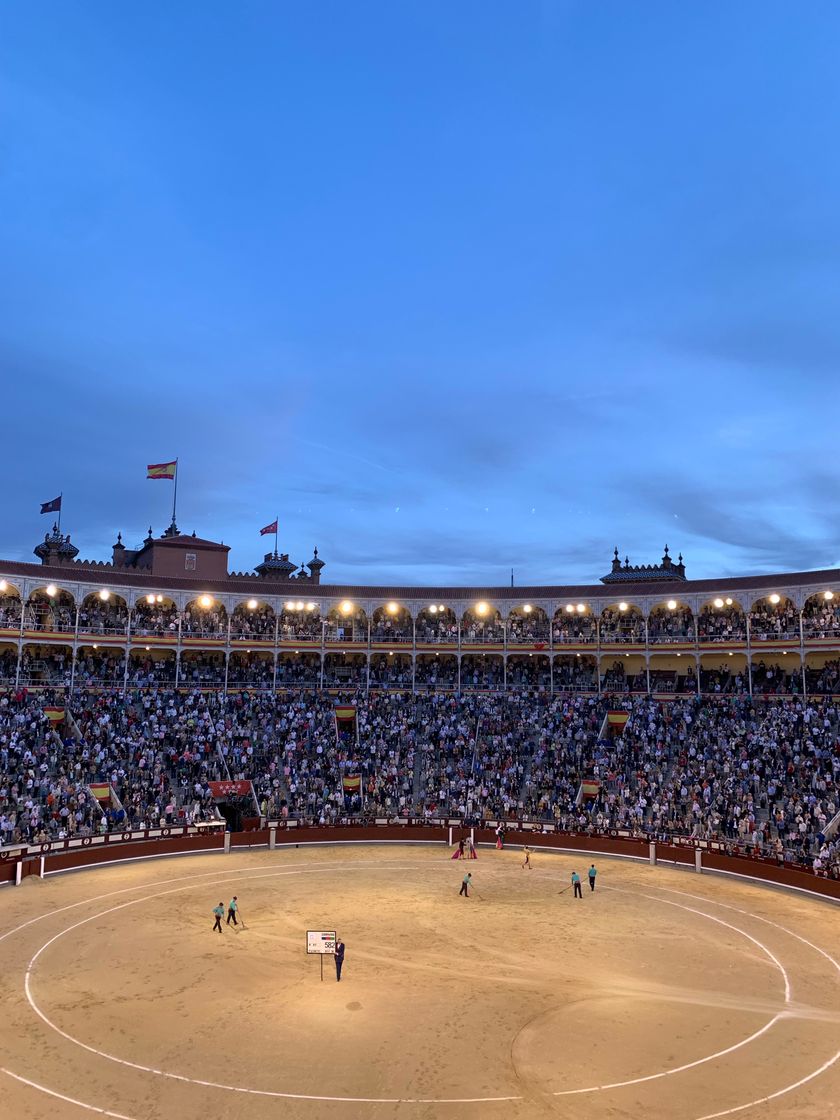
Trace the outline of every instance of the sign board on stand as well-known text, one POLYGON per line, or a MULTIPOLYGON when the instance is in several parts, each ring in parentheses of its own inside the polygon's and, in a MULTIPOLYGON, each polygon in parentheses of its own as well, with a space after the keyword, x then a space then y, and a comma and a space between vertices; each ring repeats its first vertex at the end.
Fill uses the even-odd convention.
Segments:
POLYGON ((323 982, 323 959, 325 955, 334 955, 337 936, 337 931, 317 931, 307 930, 306 934, 307 942, 307 954, 317 954, 320 959, 320 975, 323 982))

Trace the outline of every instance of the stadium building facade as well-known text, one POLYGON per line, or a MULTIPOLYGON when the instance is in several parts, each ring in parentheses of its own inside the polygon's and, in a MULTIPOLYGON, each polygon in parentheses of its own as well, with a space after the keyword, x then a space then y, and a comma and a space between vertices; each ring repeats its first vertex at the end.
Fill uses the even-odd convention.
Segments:
POLYGON ((530 688, 554 692, 685 694, 743 692, 793 695, 837 693, 840 650, 840 570, 704 580, 687 580, 681 555, 675 564, 666 548, 660 563, 636 568, 614 556, 611 570, 594 585, 523 587, 381 587, 324 585, 317 549, 308 564, 298 566, 276 550, 250 573, 228 573, 226 545, 178 532, 174 524, 159 538, 150 533, 139 549, 127 550, 118 538, 110 562, 79 560, 77 547, 55 527, 35 549, 39 563, 0 562, 0 683, 9 686, 92 686, 122 688, 157 684, 237 690, 302 688, 497 691, 530 688))

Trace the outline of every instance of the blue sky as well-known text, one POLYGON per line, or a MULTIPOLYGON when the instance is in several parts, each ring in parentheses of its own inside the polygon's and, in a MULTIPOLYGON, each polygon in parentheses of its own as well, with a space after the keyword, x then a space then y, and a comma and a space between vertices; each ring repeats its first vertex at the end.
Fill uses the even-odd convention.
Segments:
POLYGON ((48 526, 38 503, 65 492, 64 524, 85 556, 105 558, 119 529, 129 546, 168 524, 171 484, 145 481, 145 463, 180 457, 179 526, 232 544, 231 568, 247 570, 262 557, 259 528, 280 514, 280 547, 302 562, 319 546, 328 582, 506 583, 513 565, 518 583, 593 581, 607 570, 614 544, 636 563, 657 560, 666 541, 695 577, 832 566, 840 562, 836 407, 840 346, 839 6, 832 2, 618 2, 228 3, 7 0, 0 9, 0 357, 7 483, 0 554, 25 560, 48 526))

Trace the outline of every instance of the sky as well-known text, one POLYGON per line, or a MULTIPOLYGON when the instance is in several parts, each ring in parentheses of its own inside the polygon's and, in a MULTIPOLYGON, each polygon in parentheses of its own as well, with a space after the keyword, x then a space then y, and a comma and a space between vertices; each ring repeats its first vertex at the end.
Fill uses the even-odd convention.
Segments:
POLYGON ((170 522, 171 483, 145 480, 145 464, 179 458, 178 526, 231 545, 230 570, 250 571, 273 542, 258 530, 279 516, 279 548, 300 564, 320 548, 324 582, 461 585, 524 584, 594 582, 608 570, 614 545, 634 563, 657 562, 666 542, 695 579, 840 565, 836 406, 840 355, 840 66, 840 4, 743 0, 599 0, 382 0, 378 3, 187 0, 6 0, 0 7, 0 380, 6 472, 0 556, 25 561, 51 524, 39 504, 64 493, 63 525, 84 557, 107 560, 118 530, 129 548, 170 522))

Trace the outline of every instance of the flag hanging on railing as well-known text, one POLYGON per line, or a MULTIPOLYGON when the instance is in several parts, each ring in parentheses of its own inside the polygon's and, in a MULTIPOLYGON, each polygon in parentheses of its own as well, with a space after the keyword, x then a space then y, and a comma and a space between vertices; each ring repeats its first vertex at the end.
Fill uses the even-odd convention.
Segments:
POLYGON ((611 710, 607 712, 607 721, 610 726, 622 728, 626 724, 629 718, 629 712, 618 710, 611 710))
POLYGON ((106 801, 110 800, 111 794, 111 788, 109 784, 101 783, 97 784, 92 784, 88 787, 93 797, 98 801, 106 801))
POLYGON ((161 479, 172 480, 176 479, 177 461, 178 460, 166 463, 151 464, 147 465, 147 479, 161 479))
POLYGON ((44 708, 44 714, 51 723, 58 723, 64 720, 65 716, 65 710, 63 707, 52 706, 44 708))
POLYGON ((361 787, 361 775, 344 775, 342 781, 343 789, 345 793, 350 792, 358 792, 361 787))

